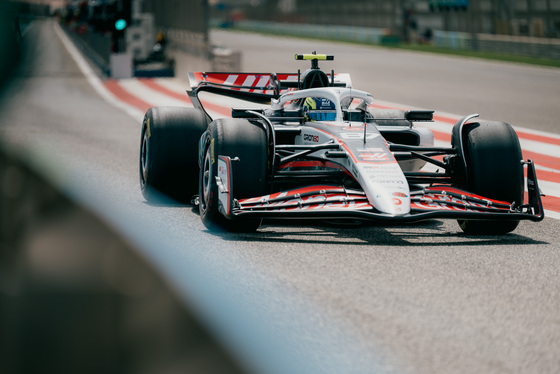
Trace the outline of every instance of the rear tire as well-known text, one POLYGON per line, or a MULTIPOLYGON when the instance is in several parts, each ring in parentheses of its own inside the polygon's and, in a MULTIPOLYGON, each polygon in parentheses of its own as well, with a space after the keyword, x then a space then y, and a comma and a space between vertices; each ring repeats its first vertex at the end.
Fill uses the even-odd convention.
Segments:
POLYGON ((202 221, 207 228, 214 231, 249 232, 257 230, 261 223, 262 219, 249 218, 227 219, 219 210, 218 189, 216 179, 218 162, 217 157, 221 155, 240 159, 231 163, 233 184, 233 193, 235 199, 263 196, 266 192, 267 159, 268 155, 266 134, 263 128, 244 119, 223 118, 211 123, 206 136, 204 154, 200 171, 199 186, 199 208, 202 221))
MULTIPOLYGON (((517 135, 509 124, 501 122, 487 122, 481 121, 477 123, 467 124, 463 134, 463 147, 467 165, 466 178, 461 188, 484 197, 513 203, 517 206, 523 204, 524 190, 524 173, 522 163, 522 153, 517 135)), ((519 221, 505 220, 501 221, 493 220, 459 220, 458 222, 462 230, 467 234, 488 235, 497 235, 509 233, 518 226, 519 221)))
POLYGON ((202 111, 194 108, 172 107, 153 107, 146 112, 143 122, 141 136, 139 168, 141 190, 144 197, 151 202, 161 201, 162 194, 183 203, 189 203, 193 195, 197 194, 199 173, 198 158, 198 144, 202 135, 207 128, 206 116, 202 111))

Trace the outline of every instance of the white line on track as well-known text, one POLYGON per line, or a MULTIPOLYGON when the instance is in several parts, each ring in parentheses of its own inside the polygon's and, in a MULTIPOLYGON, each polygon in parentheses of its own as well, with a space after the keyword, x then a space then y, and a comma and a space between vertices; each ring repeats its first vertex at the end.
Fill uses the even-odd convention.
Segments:
POLYGON ((109 103, 114 106, 125 111, 128 114, 140 122, 142 121, 144 114, 139 110, 119 100, 106 89, 97 75, 86 61, 85 59, 66 35, 58 23, 54 23, 55 31, 63 44, 82 72, 93 89, 104 99, 109 103))
MULTIPOLYGON (((531 140, 525 140, 520 137, 520 142, 522 149, 528 151, 538 153, 543 155, 555 157, 560 158, 560 146, 545 143, 531 140)), ((558 164, 558 169, 560 172, 560 164, 558 164)))
POLYGON ((545 195, 560 198, 560 184, 558 183, 551 182, 540 180, 538 180, 538 184, 540 189, 545 195))
POLYGON ((560 220, 560 213, 554 211, 546 210, 545 208, 545 217, 552 218, 559 220, 560 220))
POLYGON ((546 132, 539 130, 531 129, 522 127, 514 126, 515 131, 521 131, 529 134, 546 137, 551 138, 556 140, 560 140, 560 135, 554 133, 546 132))

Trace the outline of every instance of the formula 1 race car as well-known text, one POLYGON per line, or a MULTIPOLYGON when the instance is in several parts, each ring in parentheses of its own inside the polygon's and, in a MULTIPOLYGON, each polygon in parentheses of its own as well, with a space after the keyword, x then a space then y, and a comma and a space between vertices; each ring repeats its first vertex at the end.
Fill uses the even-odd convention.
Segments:
POLYGON ((461 119, 453 127, 450 147, 435 147, 433 134, 428 127, 413 124, 433 121, 433 111, 372 110, 372 94, 352 88, 349 74, 326 73, 317 66, 319 61, 334 60, 332 55, 314 54, 295 55, 297 60, 310 60, 311 68, 297 74, 255 73, 189 73, 191 88, 188 93, 194 107, 156 107, 148 110, 143 121, 140 152, 140 184, 144 196, 149 202, 161 193, 177 200, 196 204, 206 228, 242 232, 255 231, 265 218, 282 219, 370 220, 384 223, 446 218, 456 219, 464 232, 471 234, 505 234, 515 229, 520 220, 541 221, 544 214, 533 161, 523 161, 518 136, 509 124, 501 122, 475 121, 476 114, 461 119), (212 119, 203 106, 199 96, 203 91, 254 102, 249 109, 233 108, 229 118, 212 119), (525 202, 525 168, 527 172, 527 202, 525 202))

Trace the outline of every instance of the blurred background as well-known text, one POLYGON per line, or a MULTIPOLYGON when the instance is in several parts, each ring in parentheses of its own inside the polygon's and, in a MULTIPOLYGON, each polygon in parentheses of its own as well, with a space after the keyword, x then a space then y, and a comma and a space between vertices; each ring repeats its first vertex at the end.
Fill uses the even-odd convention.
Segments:
MULTIPOLYGON (((19 15, 19 23, 26 23, 32 16, 56 16, 87 51, 90 57, 109 75, 111 70, 111 54, 126 52, 134 63, 137 76, 155 75, 164 76, 173 75, 173 65, 164 52, 168 46, 199 54, 209 58, 225 58, 216 52, 209 37, 209 29, 213 27, 332 40, 338 40, 377 45, 459 53, 486 53, 485 57, 502 55, 551 60, 560 60, 560 0, 349 0, 342 2, 334 0, 218 0, 165 1, 149 0, 109 0, 67 1, 30 0, 10 2, 12 7, 19 15)), ((229 51, 228 59, 239 60, 234 51, 229 51)))

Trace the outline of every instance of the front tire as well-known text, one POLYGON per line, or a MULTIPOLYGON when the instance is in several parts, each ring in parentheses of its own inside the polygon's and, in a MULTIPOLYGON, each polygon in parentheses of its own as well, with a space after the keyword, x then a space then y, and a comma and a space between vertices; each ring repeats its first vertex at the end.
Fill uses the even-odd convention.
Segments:
POLYGON ((220 155, 229 157, 236 160, 232 161, 231 170, 233 182, 232 188, 235 199, 263 196, 266 192, 268 156, 266 133, 263 128, 245 119, 237 119, 225 118, 216 120, 210 124, 206 137, 204 154, 200 171, 199 184, 199 208, 202 221, 207 228, 211 230, 237 232, 251 232, 257 230, 261 223, 262 219, 248 218, 227 219, 219 210, 219 194, 216 180, 218 163, 217 159, 220 155))
MULTIPOLYGON (((522 163, 522 153, 517 135, 514 130, 509 124, 501 122, 489 122, 481 121, 477 123, 467 124, 463 134, 464 141, 463 146, 467 167, 463 188, 470 192, 489 198, 509 202, 519 206, 523 204, 524 190, 524 173, 522 163)), ((518 226, 519 220, 459 220, 458 222, 462 230, 467 234, 490 235, 506 234, 514 230, 518 226)), ((452 141, 457 142, 457 138, 452 141)))
POLYGON ((140 186, 143 195, 149 202, 158 202, 163 195, 183 203, 190 202, 191 197, 197 193, 199 169, 198 162, 198 143, 207 126, 206 116, 202 111, 194 108, 172 107, 155 107, 148 110, 145 115, 142 126, 139 165, 140 186))

